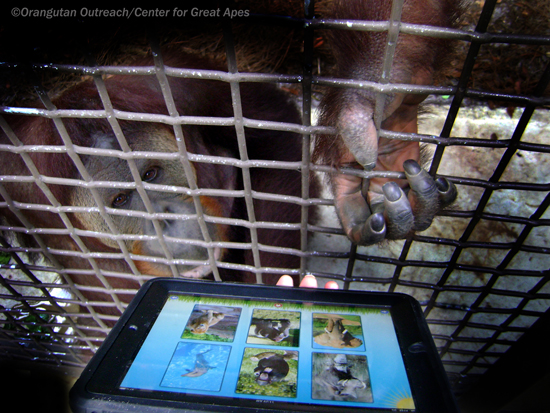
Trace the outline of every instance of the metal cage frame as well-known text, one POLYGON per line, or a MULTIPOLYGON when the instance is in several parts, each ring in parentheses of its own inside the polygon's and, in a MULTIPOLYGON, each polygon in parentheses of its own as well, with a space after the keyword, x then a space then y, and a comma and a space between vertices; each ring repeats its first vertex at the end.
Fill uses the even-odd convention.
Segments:
MULTIPOLYGON (((92 305, 108 305, 124 311, 125 305, 116 294, 128 292, 112 289, 107 278, 112 275, 99 268, 95 262, 96 258, 123 258, 129 265, 133 273, 122 275, 142 282, 152 277, 141 274, 132 261, 133 256, 125 247, 124 240, 132 237, 118 232, 109 216, 121 212, 103 204, 95 190, 102 187, 133 188, 141 195, 147 212, 133 212, 133 216, 152 220, 166 256, 149 258, 166 263, 177 276, 176 264, 205 264, 174 258, 166 247, 166 242, 193 242, 208 249, 208 263, 219 281, 218 267, 238 268, 237 264, 222 263, 216 259, 215 248, 226 247, 251 249, 256 264, 245 269, 255 273, 261 282, 261 273, 313 275, 339 281, 342 287, 399 291, 403 288, 430 290, 429 298, 420 300, 457 395, 464 392, 485 373, 490 374, 494 365, 538 319, 548 318, 548 312, 528 307, 533 300, 550 300, 550 271, 548 267, 517 269, 510 265, 518 254, 536 254, 548 258, 550 251, 546 246, 525 244, 534 228, 543 231, 549 227, 550 183, 507 182, 500 179, 517 151, 549 155, 550 145, 521 141, 536 109, 549 108, 550 98, 543 94, 550 81, 550 64, 541 76, 534 95, 509 94, 474 90, 468 86, 481 45, 512 44, 550 45, 550 37, 491 33, 487 31, 497 0, 486 0, 475 30, 437 28, 399 22, 399 12, 391 22, 345 21, 314 18, 312 4, 306 1, 306 17, 289 19, 270 18, 270 22, 295 25, 304 29, 305 72, 297 75, 238 72, 230 24, 224 27, 228 66, 227 72, 166 67, 158 43, 152 42, 151 49, 155 58, 153 66, 74 66, 45 62, 32 66, 34 71, 49 70, 92 76, 105 110, 60 110, 54 107, 45 91, 37 87, 37 93, 46 109, 0 107, 0 113, 44 117, 53 120, 65 146, 25 147, 0 115, 0 126, 11 141, 10 145, 0 145, 0 150, 20 154, 30 172, 27 177, 0 175, 0 208, 7 208, 19 218, 24 227, 0 226, 4 233, 23 233, 34 238, 40 248, 29 250, 1 237, 0 252, 10 255, 11 261, 0 266, 0 358, 24 361, 34 360, 51 367, 83 368, 88 358, 81 351, 97 349, 115 317, 94 313, 92 305), (313 206, 333 207, 331 198, 310 198, 307 185, 311 171, 322 175, 331 171, 330 167, 311 164, 309 148, 314 135, 336 133, 333 129, 313 125, 312 90, 317 87, 343 87, 364 88, 380 92, 402 91, 453 96, 440 135, 411 134, 380 131, 380 136, 392 139, 411 140, 436 146, 430 166, 430 174, 438 174, 446 148, 463 147, 502 149, 503 153, 490 178, 485 180, 456 176, 446 176, 457 185, 479 188, 482 193, 474 210, 445 209, 441 216, 468 221, 466 228, 458 239, 418 234, 400 244, 398 256, 376 255, 350 244, 349 251, 314 251, 307 240, 312 232, 343 238, 341 229, 308 223, 308 209, 313 206), (311 60, 315 30, 349 30, 388 31, 390 39, 401 33, 459 40, 470 44, 457 84, 452 86, 419 86, 369 82, 314 75, 311 60), (91 154, 126 159, 132 171, 136 159, 151 156, 180 161, 186 171, 189 187, 161 186, 144 182, 134 171, 135 183, 93 181, 79 157, 91 154), (302 206, 301 224, 256 222, 252 205, 255 199, 280 200, 277 195, 257 192, 251 187, 248 170, 255 167, 300 170, 303 190, 301 198, 288 197, 284 200, 302 206), (240 99, 239 82, 297 83, 302 89, 302 125, 261 121, 243 118, 240 99), (167 79, 171 76, 218 80, 230 84, 234 114, 233 118, 213 118, 182 116, 177 113, 167 79), (452 128, 466 99, 477 101, 497 100, 524 107, 511 138, 493 140, 452 136, 452 128), (155 75, 163 93, 170 116, 124 112, 113 109, 103 78, 112 75, 155 75), (154 211, 148 199, 146 189, 182 193, 193 198, 204 241, 165 239, 157 223, 165 216, 154 211), (244 127, 296 132, 303 137, 303 156, 301 162, 272 162, 248 159, 244 127), (182 124, 230 126, 235 128, 241 152, 239 159, 217 157, 188 153, 183 139, 182 124), (128 145, 119 124, 120 119, 157 122, 172 126, 179 146, 177 153, 156 153, 134 152, 128 145), (91 211, 99 213, 110 227, 111 233, 91 233, 73 227, 66 214, 85 209, 61 204, 47 187, 52 184, 84 187, 91 192, 98 205, 91 211), (123 150, 93 149, 74 145, 63 124, 63 119, 75 117, 107 119, 123 150), (70 254, 86 259, 103 285, 98 291, 107 292, 113 298, 111 303, 88 303, 64 274, 71 271, 57 264, 56 254, 70 254), (199 188, 193 178, 191 162, 227 163, 243 170, 244 191, 199 188), (539 192, 543 199, 528 218, 487 212, 486 207, 493 193, 502 190, 539 192), (84 180, 61 179, 40 175, 28 154, 34 151, 68 154, 84 180), (208 216, 201 210, 200 195, 243 197, 248 207, 249 221, 208 216), (504 222, 522 227, 514 242, 482 242, 469 239, 481 221, 504 222), (300 229, 302 250, 259 245, 255 233, 258 228, 300 229), (213 241, 208 237, 207 223, 246 226, 252 233, 252 242, 245 245, 213 241), (46 196, 51 205, 24 204, 13 201, 3 186, 4 182, 34 182, 46 196), (294 254, 301 258, 300 269, 262 268, 259 250, 294 254), (24 219, 28 208, 57 213, 66 225, 65 229, 35 228, 24 219), (465 264, 460 261, 461 252, 477 248, 502 251, 502 258, 497 266, 465 264), (80 248, 78 252, 51 250, 39 237, 45 233, 69 234, 80 248), (451 251, 446 260, 424 261, 411 258, 410 251, 418 245, 445 247, 451 251), (92 253, 80 239, 87 236, 107 237, 119 244, 120 253, 92 253), (447 282, 456 271, 489 274, 484 286, 457 285, 447 282), (342 274, 310 270, 308 263, 316 258, 346 262, 347 270, 342 274), (380 278, 354 272, 358 263, 375 263, 391 268, 388 277, 380 278), (510 276, 537 280, 522 292, 500 288, 498 281, 510 276), (402 272, 409 268, 439 271, 436 282, 428 283, 403 277, 402 272), (445 303, 441 296, 449 292, 476 294, 476 298, 462 305, 445 303), (483 302, 490 295, 516 299, 514 307, 488 308, 483 302), (74 305, 87 306, 96 326, 81 326, 77 319, 83 316, 74 305), (35 264, 25 258, 31 253, 43 255, 52 264, 35 264), (459 312, 460 317, 452 320, 440 318, 434 310, 459 312), (478 321, 475 315, 498 315, 498 322, 478 321), (6 271, 20 271, 21 277, 13 279, 4 275, 6 271), (481 336, 463 333, 473 329, 487 332, 481 336), (520 316, 532 320, 527 324, 514 324, 520 316), (60 276, 60 284, 45 274, 60 276), (437 331, 438 326, 446 327, 447 334, 437 331)), ((377 176, 400 178, 401 172, 383 173, 348 170, 366 178, 377 176)), ((0 63, 2 70, 18 71, 18 62, 0 63)), ((394 49, 390 45, 385 56, 386 67, 391 67, 394 49)), ((189 216, 170 217, 184 219, 189 216)))

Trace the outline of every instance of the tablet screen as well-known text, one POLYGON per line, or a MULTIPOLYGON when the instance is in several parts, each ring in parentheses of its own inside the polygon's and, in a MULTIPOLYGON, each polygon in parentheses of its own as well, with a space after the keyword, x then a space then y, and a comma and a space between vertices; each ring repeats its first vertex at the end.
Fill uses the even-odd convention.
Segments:
POLYGON ((319 409, 329 411, 335 407, 370 408, 406 411, 414 411, 414 402, 389 307, 345 306, 290 302, 277 302, 176 294, 172 294, 168 298, 154 324, 123 378, 120 388, 185 394, 196 401, 215 400, 221 404, 240 398, 240 403, 299 410, 316 405, 319 409))

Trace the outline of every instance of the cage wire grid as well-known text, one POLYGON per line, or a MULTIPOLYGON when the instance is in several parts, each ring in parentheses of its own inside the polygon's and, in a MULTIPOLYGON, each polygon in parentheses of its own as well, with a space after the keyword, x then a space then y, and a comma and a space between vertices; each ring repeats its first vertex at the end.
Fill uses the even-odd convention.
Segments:
MULTIPOLYGON (((8 208, 24 226, 0 226, 2 232, 28 234, 38 243, 36 250, 19 246, 10 239, 1 238, 0 252, 6 254, 0 268, 0 358, 37 361, 51 366, 83 368, 117 317, 96 312, 93 307, 112 307, 122 313, 126 305, 118 296, 136 291, 111 287, 109 277, 125 277, 142 283, 152 277, 139 272, 133 259, 167 264, 178 277, 177 265, 210 265, 216 280, 220 279, 218 268, 243 269, 255 273, 259 283, 263 274, 314 274, 322 279, 338 280, 343 288, 390 291, 429 291, 418 296, 446 368, 456 389, 477 379, 545 312, 550 299, 548 259, 549 248, 528 243, 530 233, 538 229, 548 234, 549 183, 502 181, 506 169, 517 152, 550 154, 550 145, 521 141, 536 110, 549 106, 550 99, 542 94, 550 80, 550 65, 542 75, 534 95, 509 94, 474 90, 467 86, 481 46, 498 43, 550 45, 550 37, 486 32, 497 0, 486 1, 475 30, 428 27, 399 22, 400 7, 396 7, 391 22, 343 21, 314 18, 311 7, 304 19, 293 19, 294 24, 304 27, 304 74, 292 75, 238 72, 230 24, 224 27, 228 66, 227 72, 165 67, 158 44, 152 41, 153 66, 75 66, 45 62, 32 66, 34 71, 53 70, 92 76, 104 110, 56 109, 45 91, 37 85, 37 93, 45 109, 2 107, 1 113, 43 117, 53 120, 64 146, 24 146, 1 116, 0 125, 11 143, 0 146, 0 150, 20 155, 29 171, 27 176, 0 175, 0 208, 8 208), (444 162, 445 152, 454 147, 464 147, 503 150, 488 180, 449 175, 445 176, 461 188, 474 187, 482 191, 476 206, 469 210, 447 209, 441 217, 467 222, 462 233, 454 238, 420 233, 397 245, 397 254, 391 257, 348 244, 348 251, 314 250, 309 239, 312 234, 344 238, 340 227, 308 222, 310 207, 334 208, 330 197, 310 198, 308 184, 311 171, 321 175, 332 172, 328 166, 311 164, 309 149, 313 135, 336 133, 330 128, 314 126, 313 87, 349 87, 370 89, 382 93, 403 92, 453 96, 440 135, 398 133, 380 130, 381 137, 422 142, 435 146, 429 173, 436 175, 444 162), (453 87, 404 85, 335 78, 313 74, 312 54, 315 30, 351 30, 388 31, 390 40, 401 33, 456 39, 470 44, 458 83, 453 87), (259 121, 242 117, 240 82, 294 83, 301 86, 302 124, 259 121), (453 126, 466 99, 477 101, 498 100, 525 107, 510 138, 494 140, 453 136, 453 126), (168 80, 170 76, 223 81, 230 85, 234 116, 226 119, 178 114, 168 80), (114 109, 103 79, 110 75, 154 75, 161 88, 169 115, 126 112, 114 109), (244 128, 297 132, 303 137, 301 162, 264 161, 248 158, 244 128), (234 126, 240 150, 240 159, 187 153, 181 125, 234 126), (179 148, 175 153, 132 151, 118 122, 126 120, 164 123, 172 127, 179 148), (73 143, 62 120, 75 117, 107 119, 122 150, 79 147, 73 143), (249 169, 262 167, 298 170, 302 178, 302 198, 257 192, 251 185, 249 169), (124 243, 138 236, 120 233, 110 216, 127 214, 153 222, 155 234, 138 238, 159 240, 164 256, 133 256, 124 243), (198 162, 231 165, 243 171, 244 190, 198 188, 191 164, 198 162), (185 170, 188 187, 151 184, 142 180, 134 162, 150 157, 179 161, 185 170), (542 200, 528 217, 497 213, 486 210, 492 195, 499 191, 529 191, 542 194, 542 200), (89 155, 105 156, 126 160, 132 173, 133 182, 94 181, 80 158, 89 155), (41 175, 28 154, 35 152, 64 153, 72 159, 83 179, 58 178, 41 175), (301 223, 257 222, 252 204, 259 199, 289 202, 302 206, 301 223), (249 220, 210 216, 203 211, 199 197, 204 195, 245 198, 249 220), (191 215, 155 212, 148 195, 148 190, 182 194, 192 198, 197 213, 191 215), (118 210, 105 205, 97 191, 105 187, 136 190, 145 205, 145 211, 118 210), (301 250, 258 244, 256 232, 262 227, 301 230, 301 250), (486 221, 513 224, 522 228, 515 239, 508 242, 471 240, 476 228, 486 221), (49 189, 49 184, 87 188, 97 203, 92 209, 62 204, 49 189), (2 183, 32 182, 45 194, 49 206, 12 201, 2 183), (196 219, 204 240, 167 237, 161 230, 161 220, 196 219), (251 243, 220 242, 210 239, 207 224, 239 225, 250 229, 251 243), (110 232, 95 233, 74 227, 67 215, 76 212, 100 213, 110 232), (280 252, 300 256, 300 269, 263 268, 259 251, 280 252), (24 218, 27 210, 48 211, 59 215, 66 228, 35 228, 24 218), (172 257, 168 244, 185 243, 207 248, 208 258, 205 262, 172 257), (255 266, 245 266, 218 261, 217 250, 224 248, 251 249, 255 266), (466 252, 478 249, 499 251, 501 259, 496 265, 464 263, 462 257, 466 252), (55 250, 41 241, 42 234, 70 235, 80 251, 55 250), (121 252, 103 253, 89 251, 82 237, 102 237, 116 242, 121 252), (418 248, 448 248, 450 254, 443 260, 416 259, 411 251, 418 248), (125 274, 110 272, 99 267, 97 259, 124 259, 132 272, 125 274), (63 268, 55 257, 69 254, 88 261, 90 270, 63 268), (532 254, 543 257, 542 264, 525 270, 513 267, 517 254, 532 254), (102 282, 100 287, 76 285, 65 275, 77 272, 95 275, 102 282), (315 260, 343 261, 346 272, 334 273, 310 268, 315 260), (501 288, 501 281, 507 277, 536 280, 523 289, 501 288), (455 282, 456 274, 487 274, 486 282, 469 284, 455 282), (361 262, 390 269, 385 276, 374 275, 357 268, 361 262), (109 294, 110 302, 89 302, 81 291, 94 291, 109 294), (436 273, 431 282, 405 276, 410 269, 436 273), (465 302, 448 302, 448 293, 473 294, 476 298, 465 302), (495 295, 514 304, 487 307, 487 298, 495 295), (41 255, 45 260, 37 264, 28 259, 30 253, 41 255), (459 315, 448 318, 441 315, 447 312, 459 315), (5 275, 18 270, 18 278, 5 275)), ((377 177, 402 178, 402 172, 368 172, 350 169, 343 172, 368 178, 377 177)), ((390 69, 394 50, 391 44, 386 48, 385 67, 390 69)), ((17 62, 6 62, 2 68, 17 71, 17 62)))

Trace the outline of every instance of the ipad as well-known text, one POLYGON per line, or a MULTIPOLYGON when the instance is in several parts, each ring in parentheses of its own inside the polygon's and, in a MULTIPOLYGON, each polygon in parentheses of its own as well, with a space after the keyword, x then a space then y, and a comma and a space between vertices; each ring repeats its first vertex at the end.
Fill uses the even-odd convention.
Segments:
POLYGON ((280 287, 166 279, 154 279, 143 286, 71 390, 71 406, 74 412, 182 412, 186 411, 261 412, 289 411, 320 412, 458 412, 445 373, 418 303, 411 297, 401 294, 280 287))

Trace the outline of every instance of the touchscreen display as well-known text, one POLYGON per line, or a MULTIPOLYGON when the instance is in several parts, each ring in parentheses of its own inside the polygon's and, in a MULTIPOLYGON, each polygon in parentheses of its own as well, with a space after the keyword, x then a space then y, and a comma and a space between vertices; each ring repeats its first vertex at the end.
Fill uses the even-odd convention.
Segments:
POLYGON ((183 393, 213 401, 212 397, 248 399, 258 404, 291 403, 287 408, 295 407, 299 404, 414 411, 414 402, 389 308, 351 307, 305 303, 259 301, 173 294, 168 299, 122 381, 120 388, 183 393))

